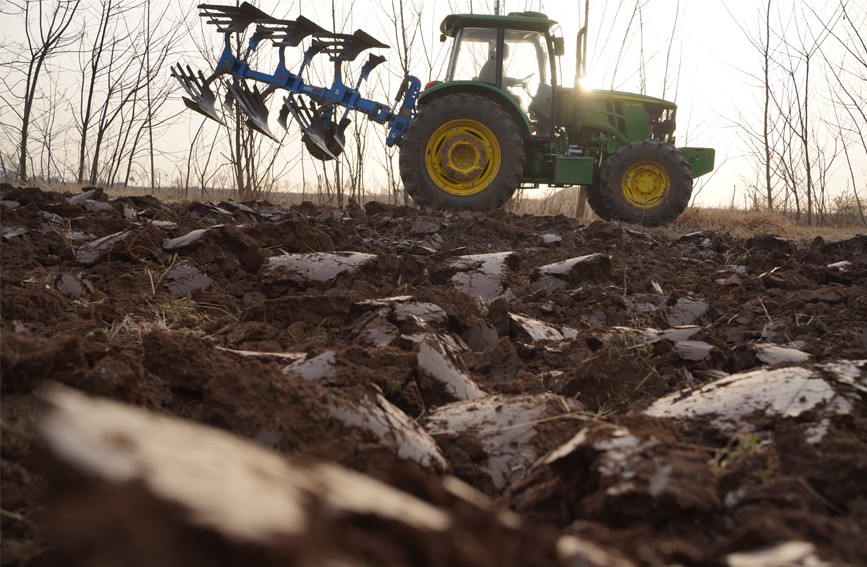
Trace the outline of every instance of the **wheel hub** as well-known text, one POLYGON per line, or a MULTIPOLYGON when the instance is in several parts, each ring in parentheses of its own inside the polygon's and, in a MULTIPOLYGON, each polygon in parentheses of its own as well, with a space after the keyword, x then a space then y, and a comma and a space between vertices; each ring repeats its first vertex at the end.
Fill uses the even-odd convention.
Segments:
POLYGON ((656 206, 666 198, 671 189, 671 181, 665 169, 654 163, 647 162, 637 164, 628 169, 624 177, 623 186, 623 194, 631 204, 639 208, 652 208, 656 206))
POLYGON ((449 193, 462 196, 473 195, 485 189, 495 178, 500 167, 500 148, 495 135, 489 128, 479 121, 468 119, 460 119, 444 123, 430 138, 426 146, 426 161, 428 173, 437 186, 449 193))
POLYGON ((486 146, 477 138, 465 133, 456 133, 452 132, 453 136, 449 137, 439 150, 437 157, 443 172, 448 176, 457 181, 466 181, 477 178, 489 163, 489 156, 486 146))

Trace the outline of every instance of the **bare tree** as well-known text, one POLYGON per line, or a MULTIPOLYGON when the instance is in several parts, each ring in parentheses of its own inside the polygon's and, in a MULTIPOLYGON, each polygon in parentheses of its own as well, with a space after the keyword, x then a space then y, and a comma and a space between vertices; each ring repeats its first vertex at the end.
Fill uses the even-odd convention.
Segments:
MULTIPOLYGON (((113 17, 114 4, 113 0, 108 0, 100 3, 100 11, 96 19, 97 23, 92 45, 89 50, 83 49, 83 45, 80 51, 82 75, 82 83, 80 109, 80 122, 79 126, 80 134, 77 182, 83 184, 86 165, 86 151, 91 122, 94 117, 94 100, 97 90, 97 84, 101 71, 101 63, 105 50, 109 25, 113 17)), ((86 36, 82 42, 86 41, 86 36)))
POLYGON ((163 16, 149 24, 145 10, 151 0, 101 0, 85 3, 71 0, 53 2, 28 0, 15 7, 24 23, 22 38, 18 43, 0 42, 0 52, 6 60, 1 64, 12 72, 0 74, 0 99, 4 104, 3 151, 10 155, 11 131, 15 132, 16 171, 21 180, 31 177, 37 170, 41 177, 67 176, 81 183, 115 183, 118 177, 126 182, 141 156, 142 124, 146 123, 150 132, 167 126, 164 102, 175 89, 169 89, 168 77, 163 77, 162 66, 168 54, 178 47, 179 27, 163 16), (38 151, 30 153, 27 141, 41 137, 38 151), (71 33, 76 22, 83 22, 81 33, 71 33), (151 91, 148 98, 143 93, 146 86, 151 91), (15 115, 14 124, 4 118, 15 115), (56 9, 52 14, 46 10, 52 6, 56 9))
POLYGON ((849 179, 852 185, 853 196, 862 224, 867 225, 867 221, 859 194, 850 148, 857 148, 853 151, 863 157, 867 156, 867 91, 867 40, 862 31, 867 23, 867 11, 856 12, 850 9, 851 2, 847 0, 839 0, 838 8, 830 18, 822 18, 812 7, 808 6, 812 17, 819 22, 833 40, 832 45, 843 51, 841 56, 834 56, 829 49, 820 46, 820 53, 828 71, 829 81, 833 86, 830 91, 834 117, 829 125, 842 145, 842 152, 845 158, 849 179))
MULTIPOLYGON (((778 180, 782 179, 786 188, 783 193, 784 204, 789 194, 787 181, 796 177, 787 170, 785 158, 781 153, 782 141, 778 125, 777 115, 772 113, 772 84, 778 84, 776 76, 771 74, 775 64, 774 57, 778 37, 771 34, 771 11, 773 0, 766 0, 765 8, 756 14, 756 20, 762 28, 757 33, 742 24, 738 23, 744 35, 760 58, 761 70, 757 75, 745 70, 741 70, 748 81, 753 83, 755 88, 761 90, 761 100, 756 102, 762 107, 762 125, 760 129, 753 128, 754 119, 747 114, 752 108, 739 109, 738 115, 733 124, 741 134, 749 149, 749 153, 757 158, 759 167, 764 173, 762 181, 757 170, 754 180, 748 181, 752 202, 759 203, 758 195, 764 195, 765 208, 773 209, 777 200, 776 185, 778 180)), ((735 16, 729 11, 730 16, 737 22, 735 16)))
POLYGON ((810 225, 823 222, 827 215, 840 155, 848 155, 848 145, 859 138, 864 146, 863 129, 857 125, 865 123, 863 90, 861 86, 865 81, 863 55, 850 47, 854 38, 845 33, 847 19, 845 12, 848 0, 841 0, 839 7, 827 6, 820 13, 807 2, 800 2, 796 10, 782 10, 773 0, 765 0, 760 17, 761 30, 757 33, 741 25, 761 60, 761 72, 747 75, 761 91, 761 127, 752 127, 756 120, 747 115, 740 116, 737 125, 762 171, 762 179, 752 189, 762 196, 765 208, 794 213, 796 219, 810 225), (854 125, 847 129, 840 118, 849 115, 854 125), (856 61, 862 61, 859 81, 856 61), (829 38, 836 38, 838 45, 829 45, 829 38))
POLYGON ((764 34, 764 41, 761 45, 764 96, 763 97, 763 125, 762 140, 764 155, 765 189, 767 200, 767 209, 772 210, 774 205, 773 198, 773 191, 771 179, 771 166, 770 129, 770 82, 769 78, 770 56, 770 43, 771 39, 770 28, 770 16, 772 0, 767 0, 767 5, 764 22, 765 27, 764 34))
POLYGON ((347 162, 347 166, 349 177, 349 197, 356 200, 359 204, 363 202, 365 167, 365 158, 369 150, 369 135, 370 123, 365 120, 354 120, 351 130, 352 134, 351 139, 353 152, 348 157, 347 162))
POLYGON ((46 182, 51 183, 62 179, 64 166, 58 158, 58 154, 63 155, 64 140, 54 135, 57 130, 58 116, 64 114, 65 99, 67 92, 55 74, 48 74, 43 81, 41 90, 44 101, 43 109, 39 112, 31 115, 31 127, 32 137, 41 141, 37 146, 36 155, 32 155, 33 162, 29 168, 31 178, 40 177, 46 182))
POLYGON ((67 35, 80 4, 80 0, 56 0, 52 3, 34 0, 25 0, 20 3, 10 1, 9 4, 17 9, 23 20, 26 39, 25 65, 23 70, 25 87, 21 99, 21 115, 18 170, 17 177, 25 183, 28 179, 28 145, 32 114, 35 102, 40 95, 39 86, 47 61, 53 54, 71 44, 76 39, 67 35))
MULTIPOLYGON (((204 196, 208 186, 216 187, 223 183, 225 188, 231 188, 239 200, 253 200, 262 198, 267 195, 297 162, 280 160, 281 144, 292 138, 285 132, 275 143, 247 126, 247 119, 240 106, 228 99, 221 108, 223 124, 204 123, 199 126, 191 141, 190 147, 184 150, 181 159, 187 163, 178 167, 176 176, 179 189, 187 195, 192 188, 191 181, 195 180, 204 196)), ((205 61, 213 61, 215 53, 219 53, 219 46, 215 44, 212 29, 201 20, 189 20, 186 25, 184 34, 190 39, 205 61), (198 21, 198 27, 192 25, 192 21, 198 21)), ((252 54, 251 66, 256 67, 272 53, 266 51, 264 55, 257 51, 252 54)), ((233 47, 236 53, 243 50, 246 38, 236 37, 233 47)), ((159 123, 146 118, 145 125, 149 137, 153 121, 153 131, 157 131, 159 123)), ((161 50, 158 60, 151 56, 151 66, 155 69, 162 64, 163 56, 161 50)), ((152 87, 151 98, 163 101, 163 90, 155 94, 152 87)), ((218 81, 212 84, 213 89, 225 89, 225 85, 218 81)), ((218 92, 218 98, 223 99, 218 92)))
MULTIPOLYGON (((381 0, 379 4, 381 10, 386 16, 390 25, 392 36, 396 42, 397 60, 399 71, 399 81, 412 73, 413 63, 413 56, 417 51, 416 46, 419 41, 423 47, 421 51, 426 62, 429 76, 433 74, 433 61, 430 48, 425 42, 421 28, 422 14, 422 2, 415 0, 389 0, 388 6, 381 0)), ((409 201, 409 197, 403 189, 394 163, 397 155, 397 148, 384 146, 384 165, 386 170, 389 192, 395 203, 402 202, 405 206, 409 201)))
MULTIPOLYGON (((630 19, 619 47, 617 56, 613 66, 611 80, 611 88, 615 89, 615 82, 621 59, 626 48, 630 37, 632 36, 632 27, 636 17, 640 15, 642 7, 642 0, 636 0, 630 19)), ((641 43, 643 49, 643 40, 641 43)), ((640 68, 645 67, 642 64, 640 68)))
POLYGON ((800 155, 803 165, 803 172, 805 179, 805 193, 807 210, 806 223, 812 226, 817 202, 817 193, 814 176, 815 155, 823 142, 816 142, 817 138, 812 120, 815 113, 811 107, 811 99, 815 96, 812 90, 811 79, 816 56, 829 34, 827 30, 821 30, 816 35, 811 28, 808 18, 795 18, 796 37, 789 41, 783 41, 785 59, 780 65, 791 82, 794 107, 794 113, 781 112, 785 124, 793 132, 800 146, 800 155))

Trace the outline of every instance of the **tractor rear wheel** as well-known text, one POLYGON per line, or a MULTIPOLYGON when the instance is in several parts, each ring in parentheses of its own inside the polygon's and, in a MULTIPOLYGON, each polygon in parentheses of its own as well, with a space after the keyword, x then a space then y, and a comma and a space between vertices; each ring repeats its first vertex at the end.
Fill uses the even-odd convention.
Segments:
POLYGON ((655 140, 642 140, 633 142, 621 147, 605 161, 602 168, 600 186, 595 196, 599 203, 599 208, 593 207, 599 215, 607 220, 616 220, 653 226, 663 224, 672 220, 682 213, 688 206, 692 191, 693 180, 688 162, 681 152, 669 144, 655 140))
POLYGON ((602 189, 600 184, 598 183, 587 187, 587 201, 594 213, 601 218, 605 220, 611 220, 611 215, 610 211, 606 209, 602 196, 602 189))
POLYGON ((443 96, 422 107, 410 124, 401 144, 400 155, 400 173, 406 190, 416 203, 438 209, 451 210, 491 210, 500 207, 510 199, 520 183, 524 162, 524 144, 517 127, 507 112, 495 102, 480 96, 465 94, 443 96))

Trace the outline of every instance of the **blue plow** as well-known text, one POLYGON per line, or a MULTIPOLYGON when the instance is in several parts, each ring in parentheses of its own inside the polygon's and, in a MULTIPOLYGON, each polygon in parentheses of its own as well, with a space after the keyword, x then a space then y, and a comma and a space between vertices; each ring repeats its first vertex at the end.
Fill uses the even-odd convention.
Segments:
POLYGON ((287 130, 290 116, 299 124, 303 133, 302 140, 312 156, 324 161, 336 159, 343 151, 349 111, 359 111, 375 122, 389 126, 386 144, 391 147, 402 138, 412 118, 421 86, 418 78, 411 76, 404 77, 393 107, 360 96, 359 88, 374 69, 385 61, 384 57, 371 54, 362 67, 356 84, 350 88, 343 81, 343 63, 354 61, 362 52, 369 49, 389 47, 361 30, 348 34, 331 33, 302 16, 295 20, 283 20, 274 18, 245 1, 239 6, 199 4, 200 16, 225 36, 224 49, 213 73, 207 77, 201 72, 179 64, 171 68, 171 75, 179 81, 188 96, 182 98, 187 107, 225 125, 216 107, 217 95, 213 88, 217 79, 225 75, 232 78, 221 81, 227 87, 223 107, 230 112, 235 104, 247 117, 247 126, 273 139, 279 140, 269 129, 267 99, 279 89, 286 92, 277 122, 287 130), (304 81, 304 74, 315 57, 321 54, 328 55, 334 66, 334 77, 330 87, 317 86, 304 81), (263 40, 269 40, 279 51, 279 61, 274 73, 255 71, 249 63, 249 59, 263 40), (312 38, 299 70, 294 73, 285 68, 285 51, 287 47, 297 47, 308 37, 312 38), (251 24, 256 26, 242 54, 234 52, 232 47, 251 24), (256 83, 251 89, 247 81, 263 84, 262 90, 256 83))

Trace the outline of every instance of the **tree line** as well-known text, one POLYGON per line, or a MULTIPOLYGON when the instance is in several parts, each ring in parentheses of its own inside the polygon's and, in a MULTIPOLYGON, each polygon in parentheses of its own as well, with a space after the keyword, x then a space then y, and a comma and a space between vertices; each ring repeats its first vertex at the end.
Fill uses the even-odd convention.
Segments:
POLYGON ((867 226, 863 200, 867 175, 867 49, 867 15, 863 4, 850 0, 841 0, 823 5, 821 12, 813 2, 797 1, 763 0, 752 21, 759 23, 754 28, 742 27, 754 50, 757 64, 744 72, 757 94, 759 113, 747 108, 734 123, 746 145, 754 166, 751 176, 745 178, 751 208, 783 211, 808 225, 821 224, 829 212, 849 212, 867 226), (844 175, 831 178, 835 169, 844 171, 844 175))

